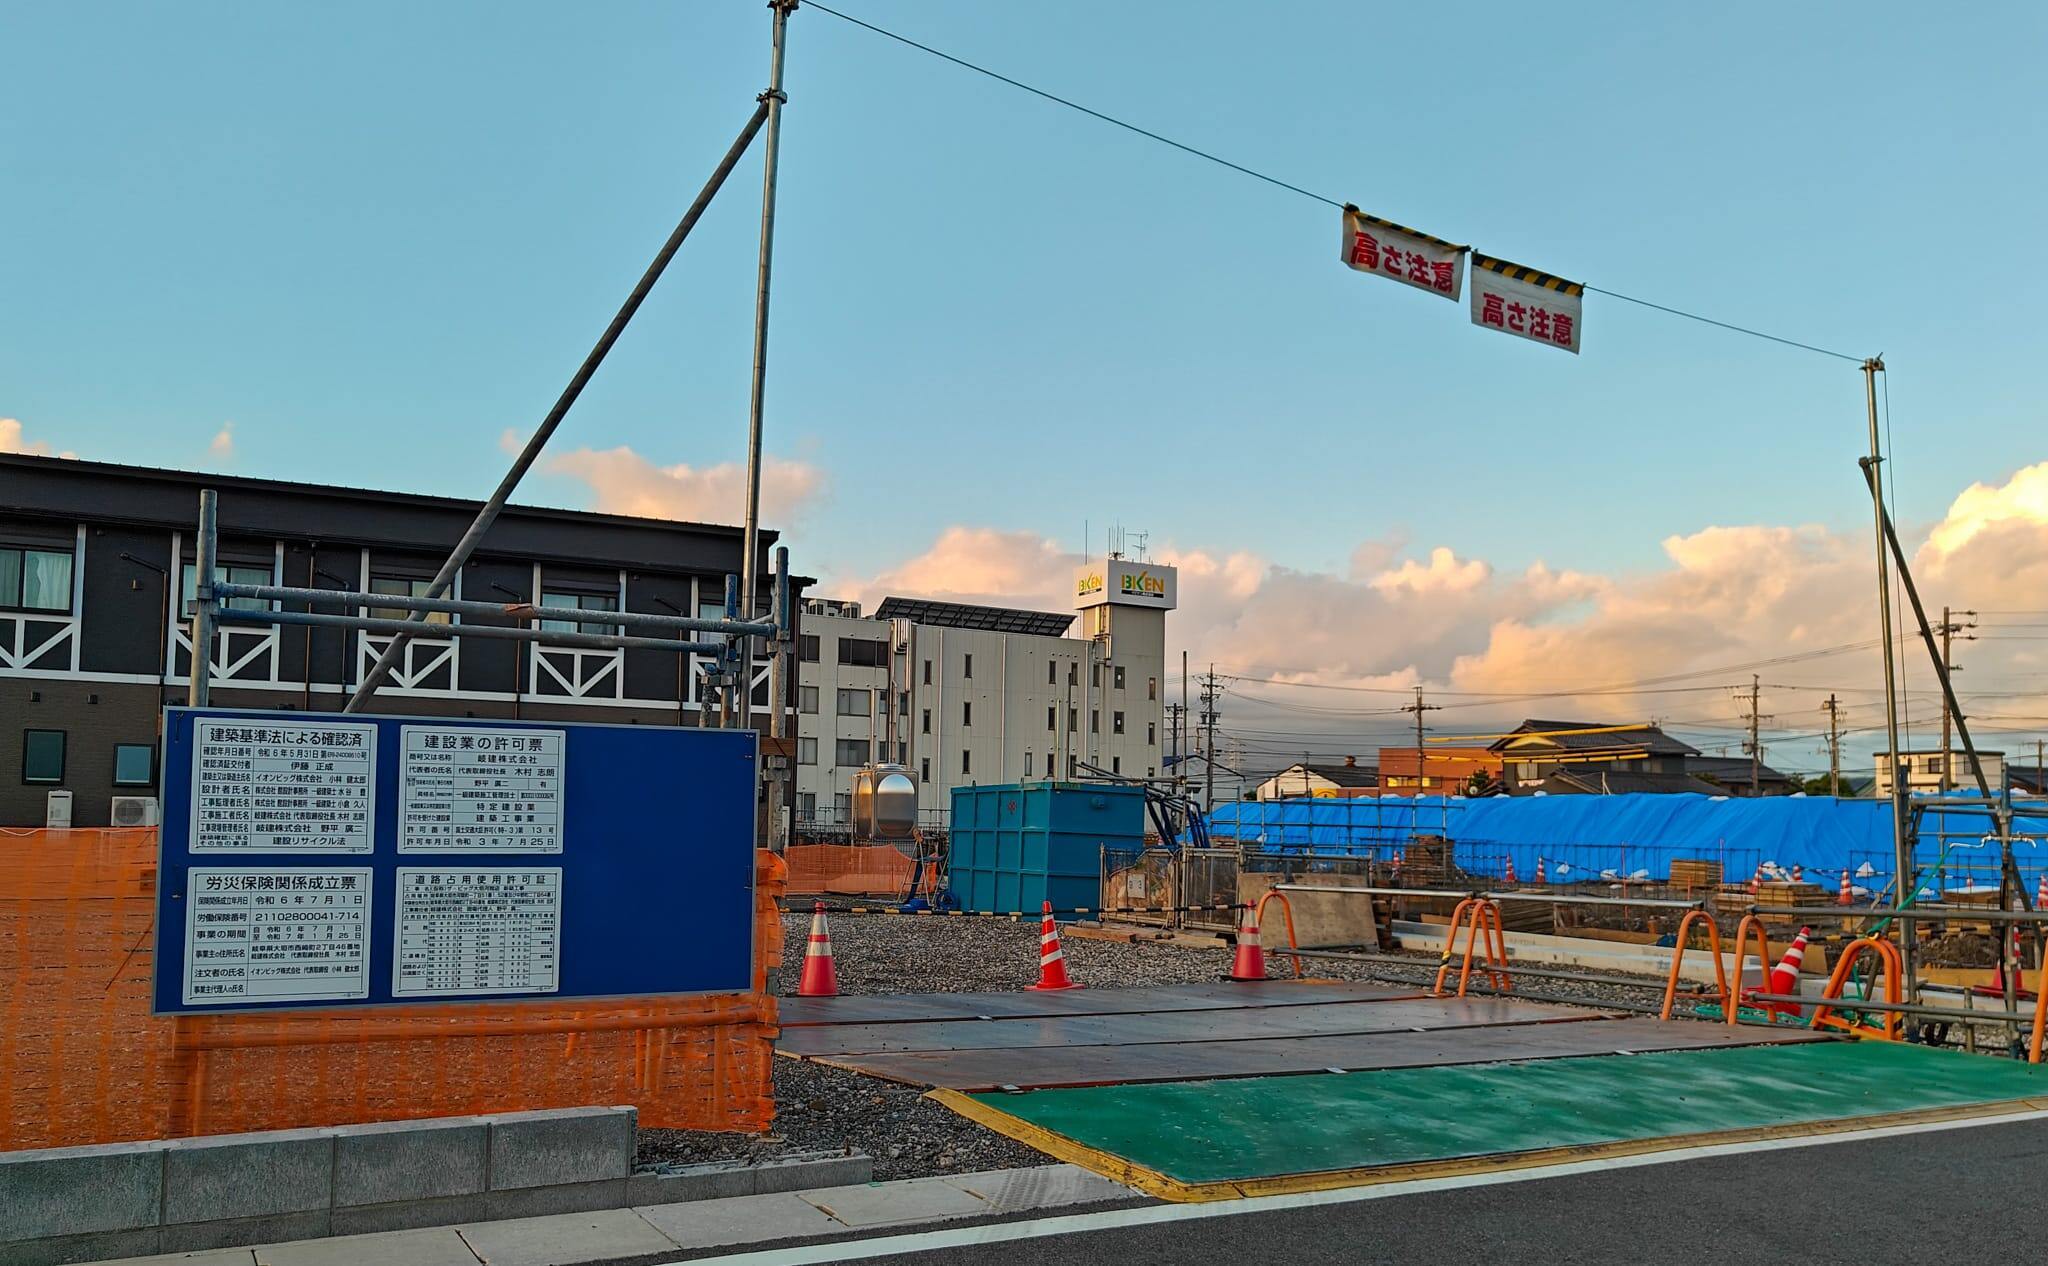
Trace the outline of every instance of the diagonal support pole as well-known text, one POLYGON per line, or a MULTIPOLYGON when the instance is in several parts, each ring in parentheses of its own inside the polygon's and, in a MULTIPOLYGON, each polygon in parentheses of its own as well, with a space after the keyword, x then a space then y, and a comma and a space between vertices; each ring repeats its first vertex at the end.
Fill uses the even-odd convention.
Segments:
MULTIPOLYGON (((539 427, 533 433, 498 486, 435 575, 425 596, 443 598, 524 476, 651 291, 653 287, 769 116, 769 103, 763 101, 757 108, 539 427)), ((414 633, 408 630, 397 633, 346 703, 344 712, 358 712, 367 704, 401 658, 414 633)), ((409 612, 406 624, 423 624, 425 612, 409 612)))

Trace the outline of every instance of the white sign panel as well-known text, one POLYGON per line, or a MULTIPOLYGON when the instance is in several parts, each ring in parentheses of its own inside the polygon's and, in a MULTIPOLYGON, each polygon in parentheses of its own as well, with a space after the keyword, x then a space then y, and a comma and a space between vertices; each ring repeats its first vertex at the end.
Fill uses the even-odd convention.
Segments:
POLYGON ((214 1003, 350 1001, 368 998, 371 895, 370 869, 193 869, 187 872, 183 1000, 186 1005, 214 1003))
POLYGON ((375 782, 376 728, 373 724, 204 718, 193 726, 191 853, 371 853, 375 782))
POLYGON ((1578 354, 1580 347, 1583 285, 1474 252, 1470 308, 1472 323, 1578 354))
POLYGON ((1343 213, 1342 261, 1354 269, 1392 279, 1455 301, 1461 292, 1466 249, 1442 240, 1369 215, 1347 205, 1343 213))
POLYGON ((1177 599, 1177 574, 1173 567, 1121 559, 1110 559, 1078 568, 1075 575, 1076 608, 1083 609, 1104 604, 1130 605, 1162 610, 1175 609, 1177 599))
POLYGON ((561 868, 400 868, 397 872, 393 996, 554 992, 558 990, 562 872, 561 868))
POLYGON ((438 725, 409 725, 402 727, 398 852, 561 853, 565 735, 561 730, 488 728, 438 725))

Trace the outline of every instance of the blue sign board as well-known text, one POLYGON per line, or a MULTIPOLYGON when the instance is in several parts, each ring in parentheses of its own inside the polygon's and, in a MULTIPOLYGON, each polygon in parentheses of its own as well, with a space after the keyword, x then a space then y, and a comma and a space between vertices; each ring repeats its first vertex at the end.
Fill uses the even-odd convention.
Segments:
POLYGON ((752 731, 600 724, 177 708, 166 710, 154 1007, 159 1014, 516 999, 588 999, 744 991, 752 985, 756 736, 752 731))

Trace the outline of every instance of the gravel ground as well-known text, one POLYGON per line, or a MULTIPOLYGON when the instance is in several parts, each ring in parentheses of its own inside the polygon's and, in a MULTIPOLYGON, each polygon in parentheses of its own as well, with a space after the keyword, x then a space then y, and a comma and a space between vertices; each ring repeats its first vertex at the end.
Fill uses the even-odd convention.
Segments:
MULTIPOLYGON (((873 1156, 877 1180, 1052 1163, 1049 1157, 973 1123, 922 1097, 921 1089, 779 1056, 774 1065, 779 1114, 772 1134, 753 1136, 661 1130, 642 1130, 639 1160, 645 1165, 700 1163, 713 1160, 763 1160, 803 1152, 857 1150, 873 1156)), ((1037 979, 1038 926, 1035 922, 974 918, 839 916, 830 922, 841 994, 1018 990, 1037 979)), ((1096 940, 1068 934, 1062 943, 1073 978, 1095 988, 1152 986, 1213 981, 1228 971, 1229 951, 1225 948, 1096 940)), ((1308 975, 1417 985, 1434 979, 1435 957, 1416 955, 1413 964, 1304 959, 1308 975)), ((1662 981, 1646 979, 1642 987, 1532 981, 1531 991, 1564 994, 1588 1000, 1654 1005, 1661 1001, 1662 981)), ((795 992, 810 916, 785 915, 785 967, 771 974, 770 988, 780 995, 795 992)), ((1268 951, 1269 972, 1288 975, 1287 960, 1268 951)))

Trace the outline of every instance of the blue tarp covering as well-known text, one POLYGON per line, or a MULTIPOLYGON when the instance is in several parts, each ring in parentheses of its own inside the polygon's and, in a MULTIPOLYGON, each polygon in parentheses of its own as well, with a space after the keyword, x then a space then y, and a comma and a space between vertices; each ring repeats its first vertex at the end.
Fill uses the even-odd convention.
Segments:
MULTIPOLYGON (((1530 880, 1541 857, 1552 883, 1623 877, 1666 880, 1672 858, 1722 860, 1729 880, 1743 880, 1760 865, 1802 870, 1832 883, 1841 872, 1887 874, 1891 868, 1891 810, 1888 802, 1811 796, 1738 798, 1685 794, 1626 794, 1480 798, 1376 798, 1288 800, 1220 805, 1209 817, 1212 836, 1262 844, 1270 851, 1300 851, 1324 856, 1389 851, 1417 835, 1445 835, 1454 842, 1456 863, 1473 873, 1500 876, 1511 857, 1519 879, 1530 880)), ((1923 798, 1917 858, 1931 868, 1947 846, 1948 882, 1996 882, 1997 844, 1982 839, 1992 828, 1988 813, 1938 808, 1923 798)), ((2031 883, 2048 864, 2048 811, 2023 804, 2014 824, 2016 862, 2031 883)))

